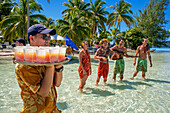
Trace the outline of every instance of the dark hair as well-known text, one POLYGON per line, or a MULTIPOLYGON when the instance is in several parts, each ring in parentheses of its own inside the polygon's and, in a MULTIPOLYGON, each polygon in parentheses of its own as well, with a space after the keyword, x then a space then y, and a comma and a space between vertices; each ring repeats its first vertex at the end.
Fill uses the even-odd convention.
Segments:
POLYGON ((148 39, 147 38, 143 38, 142 41, 143 43, 144 39, 148 39))
POLYGON ((123 40, 124 42, 124 39, 122 38, 120 38, 119 41, 123 40))

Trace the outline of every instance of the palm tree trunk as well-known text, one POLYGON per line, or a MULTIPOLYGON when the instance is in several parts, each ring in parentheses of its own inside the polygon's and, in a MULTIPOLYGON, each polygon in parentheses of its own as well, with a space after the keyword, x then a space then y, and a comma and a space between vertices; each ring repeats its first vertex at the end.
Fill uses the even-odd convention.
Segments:
POLYGON ((114 39, 116 39, 116 37, 118 29, 118 24, 116 30, 115 34, 114 39))
MULTIPOLYGON (((29 15, 30 17, 29 12, 29 0, 27 0, 27 31, 28 29, 30 24, 29 21, 29 15)), ((29 43, 28 38, 27 40, 28 45, 29 43)))

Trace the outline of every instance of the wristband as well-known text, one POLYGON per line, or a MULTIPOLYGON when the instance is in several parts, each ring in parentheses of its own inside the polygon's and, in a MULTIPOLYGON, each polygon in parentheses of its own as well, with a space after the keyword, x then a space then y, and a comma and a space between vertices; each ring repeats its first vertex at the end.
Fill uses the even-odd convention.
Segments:
POLYGON ((57 72, 62 72, 64 69, 63 65, 62 67, 58 68, 59 69, 55 68, 56 73, 57 72))

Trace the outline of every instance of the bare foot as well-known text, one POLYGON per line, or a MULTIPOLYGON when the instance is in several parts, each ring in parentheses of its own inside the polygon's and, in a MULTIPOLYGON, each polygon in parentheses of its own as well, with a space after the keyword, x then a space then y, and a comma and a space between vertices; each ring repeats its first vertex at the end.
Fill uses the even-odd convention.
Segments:
POLYGON ((118 81, 122 82, 124 80, 121 79, 118 81))
POLYGON ((104 81, 104 85, 107 85, 106 81, 105 83, 104 81))
POLYGON ((129 78, 132 80, 134 80, 134 77, 131 77, 133 78, 129 78))
POLYGON ((82 93, 83 93, 83 89, 79 88, 77 89, 82 93))
POLYGON ((113 82, 116 83, 116 82, 115 78, 113 82))
POLYGON ((147 80, 143 77, 142 78, 143 80, 147 80))
POLYGON ((96 83, 95 86, 98 86, 98 83, 96 83))

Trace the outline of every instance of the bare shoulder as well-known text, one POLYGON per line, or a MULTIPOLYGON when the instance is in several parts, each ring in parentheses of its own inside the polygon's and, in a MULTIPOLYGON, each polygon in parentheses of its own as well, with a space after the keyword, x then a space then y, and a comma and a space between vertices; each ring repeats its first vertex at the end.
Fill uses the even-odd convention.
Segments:
POLYGON ((83 50, 82 49, 79 53, 79 56, 83 54, 83 50))
POLYGON ((113 46, 116 48, 118 48, 118 45, 113 46))
POLYGON ((137 50, 140 49, 141 46, 139 46, 138 45, 137 50))

